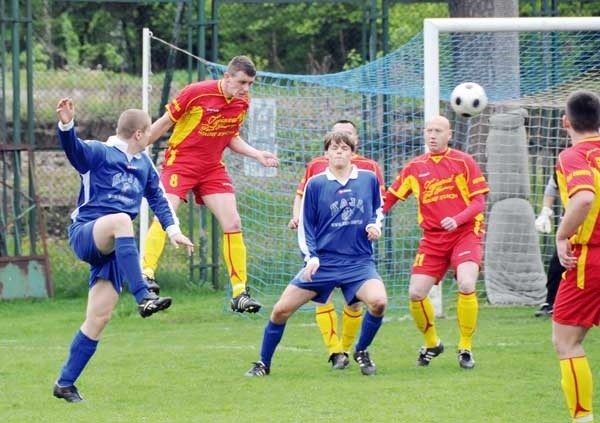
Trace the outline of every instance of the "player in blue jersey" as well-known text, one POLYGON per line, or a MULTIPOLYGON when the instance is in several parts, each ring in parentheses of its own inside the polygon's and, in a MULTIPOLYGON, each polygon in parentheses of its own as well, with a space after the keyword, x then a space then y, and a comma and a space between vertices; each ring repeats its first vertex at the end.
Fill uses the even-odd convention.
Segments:
POLYGON ((122 113, 118 122, 116 136, 110 137, 106 143, 95 141, 82 141, 77 137, 74 127, 75 108, 71 99, 65 98, 59 101, 56 111, 59 119, 58 132, 61 145, 69 161, 81 175, 81 187, 76 209, 71 215, 72 223, 69 229, 69 241, 76 255, 82 260, 90 264, 89 293, 85 320, 71 343, 69 355, 54 386, 53 393, 55 397, 64 399, 68 402, 80 402, 82 398, 74 384, 95 351, 101 334, 106 325, 117 302, 125 279, 138 304, 138 311, 143 318, 170 307, 171 298, 158 296, 148 290, 143 278, 134 235, 133 221, 139 213, 142 197, 146 198, 151 208, 169 235, 171 241, 175 246, 186 245, 188 254, 193 252, 193 244, 180 230, 177 218, 166 197, 157 172, 144 150, 150 137, 151 119, 146 112, 136 109, 129 109, 122 113))
POLYGON ((374 375, 377 369, 367 350, 380 327, 387 304, 386 290, 376 268, 372 242, 381 236, 382 211, 382 198, 379 181, 374 172, 361 170, 351 163, 356 144, 348 132, 330 132, 325 136, 324 149, 329 165, 325 171, 310 178, 305 189, 298 226, 298 239, 300 248, 305 258, 305 265, 288 285, 275 305, 264 331, 260 358, 245 375, 250 376, 264 376, 270 373, 271 359, 282 337, 287 320, 299 308, 311 300, 320 303, 326 302, 335 287, 340 287, 348 305, 361 301, 368 307, 363 319, 360 336, 353 355, 363 375, 374 375))

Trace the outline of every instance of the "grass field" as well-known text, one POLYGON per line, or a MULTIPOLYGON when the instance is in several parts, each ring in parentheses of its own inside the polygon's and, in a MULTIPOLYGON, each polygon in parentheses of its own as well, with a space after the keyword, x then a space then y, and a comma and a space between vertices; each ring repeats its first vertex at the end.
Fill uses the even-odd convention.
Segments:
MULTIPOLYGON (((169 310, 145 320, 136 314, 132 296, 124 294, 93 358, 77 383, 86 402, 70 404, 52 397, 51 388, 65 359, 71 339, 83 319, 86 299, 0 302, 0 422, 272 422, 452 422, 544 422, 570 422, 559 383, 560 373, 550 339, 550 320, 533 318, 534 309, 525 307, 503 308, 481 307, 479 328, 475 341, 476 368, 472 371, 459 370, 456 359, 457 326, 451 309, 447 319, 439 320, 439 332, 447 347, 446 352, 426 368, 416 368, 414 364, 421 337, 410 320, 398 312, 390 313, 370 350, 379 370, 375 377, 363 377, 354 361, 346 371, 332 371, 311 310, 301 311, 291 319, 273 362, 271 375, 264 378, 246 378, 243 374, 258 357, 262 332, 268 313, 249 317, 226 312, 224 293, 201 290, 194 293, 175 294, 174 304, 169 310)), ((585 346, 598 384, 600 364, 600 340, 592 330, 585 346)))

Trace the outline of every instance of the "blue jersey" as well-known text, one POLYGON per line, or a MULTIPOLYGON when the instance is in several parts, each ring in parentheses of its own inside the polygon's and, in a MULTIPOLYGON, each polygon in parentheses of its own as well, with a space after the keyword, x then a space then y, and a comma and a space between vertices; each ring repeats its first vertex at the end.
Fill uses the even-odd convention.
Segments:
POLYGON ((93 141, 84 141, 78 138, 72 123, 64 125, 59 124, 58 133, 61 145, 70 163, 80 173, 81 185, 77 205, 71 216, 73 223, 83 223, 95 220, 108 214, 125 213, 133 220, 138 216, 143 196, 147 199, 149 205, 164 229, 178 229, 178 220, 167 199, 157 171, 146 152, 133 155, 127 154, 127 144, 116 137, 111 137, 107 142, 93 141))
POLYGON ((352 260, 368 258, 373 258, 373 244, 368 238, 366 230, 368 225, 375 225, 380 231, 383 218, 382 209, 382 199, 379 181, 373 172, 359 169, 353 165, 350 177, 345 184, 340 183, 329 170, 314 176, 308 181, 303 198, 298 230, 299 246, 307 262, 311 257, 317 257, 321 262, 325 259, 348 259, 352 260))

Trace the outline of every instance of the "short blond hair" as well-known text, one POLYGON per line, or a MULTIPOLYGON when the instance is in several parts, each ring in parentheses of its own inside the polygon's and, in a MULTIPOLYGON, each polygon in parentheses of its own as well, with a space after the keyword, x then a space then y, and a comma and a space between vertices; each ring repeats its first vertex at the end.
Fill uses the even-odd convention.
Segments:
POLYGON ((138 129, 144 132, 151 126, 151 119, 147 112, 140 109, 128 109, 122 112, 118 120, 116 134, 123 139, 128 139, 132 137, 138 129))

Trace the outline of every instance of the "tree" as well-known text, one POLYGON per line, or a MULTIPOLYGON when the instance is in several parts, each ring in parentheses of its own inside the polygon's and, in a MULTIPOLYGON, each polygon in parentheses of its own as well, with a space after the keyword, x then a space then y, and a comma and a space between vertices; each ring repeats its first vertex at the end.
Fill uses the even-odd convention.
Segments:
POLYGON ((224 61, 236 54, 249 54, 255 61, 266 64, 266 69, 276 72, 299 73, 325 73, 342 69, 351 50, 360 51, 360 30, 362 15, 361 8, 355 4, 333 3, 328 2, 314 3, 302 2, 288 5, 274 4, 224 4, 219 9, 219 35, 220 39, 219 58, 224 61), (225 24, 235 21, 235 25, 225 24))
MULTIPOLYGON (((476 81, 482 80, 485 75, 493 74, 493 79, 503 91, 513 97, 519 97, 519 41, 517 33, 498 33, 493 35, 495 44, 504 46, 511 45, 514 54, 495 55, 496 49, 492 48, 476 55, 465 45, 472 44, 473 37, 465 36, 456 36, 454 62, 461 64, 457 71, 461 73, 460 78, 476 81)), ((518 0, 449 0, 450 17, 515 17, 519 16, 518 0)))

